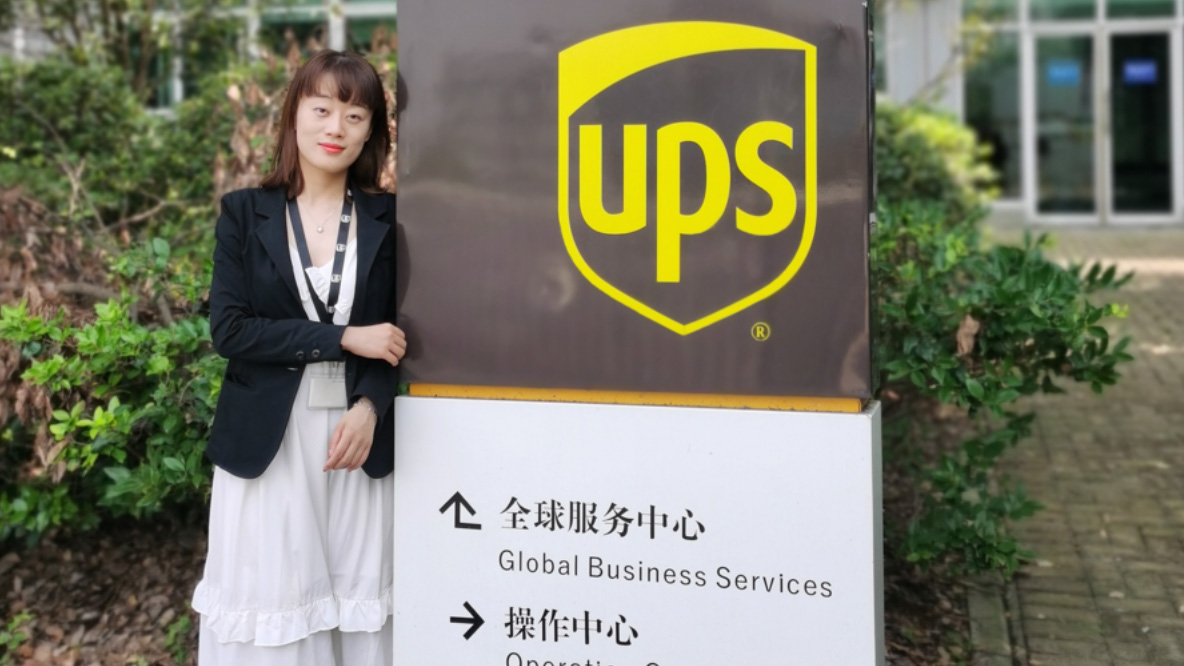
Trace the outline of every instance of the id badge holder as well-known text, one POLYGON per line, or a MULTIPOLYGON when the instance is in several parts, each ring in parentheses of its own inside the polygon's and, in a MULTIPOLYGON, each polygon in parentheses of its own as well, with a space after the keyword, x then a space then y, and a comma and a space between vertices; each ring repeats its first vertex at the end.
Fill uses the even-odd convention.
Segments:
POLYGON ((315 377, 310 379, 309 409, 345 409, 348 405, 345 382, 344 378, 315 377))

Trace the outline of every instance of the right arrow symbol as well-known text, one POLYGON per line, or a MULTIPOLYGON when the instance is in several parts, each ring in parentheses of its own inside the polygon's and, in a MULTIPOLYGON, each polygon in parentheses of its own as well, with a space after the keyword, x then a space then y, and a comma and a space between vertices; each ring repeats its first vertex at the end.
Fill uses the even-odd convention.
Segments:
POLYGON ((471 625, 464 635, 465 640, 469 640, 484 623, 483 619, 466 600, 464 607, 469 614, 469 617, 458 617, 456 616, 450 617, 450 623, 459 624, 469 624, 471 625))
POLYGON ((443 515, 450 508, 454 508, 454 528, 459 529, 463 529, 480 530, 482 525, 473 523, 466 523, 462 521, 461 513, 462 507, 471 516, 475 516, 476 513, 472 506, 465 500, 458 490, 439 510, 443 515))

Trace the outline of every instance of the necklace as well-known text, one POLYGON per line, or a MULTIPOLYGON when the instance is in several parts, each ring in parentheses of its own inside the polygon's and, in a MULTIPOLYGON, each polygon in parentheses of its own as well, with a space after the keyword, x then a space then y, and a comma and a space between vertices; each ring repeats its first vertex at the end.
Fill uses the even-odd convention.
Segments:
MULTIPOLYGON (((317 233, 324 233, 324 226, 329 220, 333 215, 333 213, 331 213, 323 219, 316 227, 317 233)), ((308 209, 297 198, 297 202, 304 211, 308 214, 308 209)))

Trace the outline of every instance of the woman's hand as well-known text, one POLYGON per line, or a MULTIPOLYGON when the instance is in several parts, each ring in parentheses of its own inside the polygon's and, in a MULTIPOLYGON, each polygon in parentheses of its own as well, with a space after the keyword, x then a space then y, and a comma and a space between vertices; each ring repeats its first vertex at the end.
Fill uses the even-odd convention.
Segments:
POLYGON ((400 360, 406 353, 406 338, 404 332, 394 325, 386 323, 376 325, 361 327, 348 326, 341 338, 341 347, 349 352, 361 357, 386 361, 393 366, 397 366, 400 360))
POLYGON ((348 410, 335 429, 330 441, 328 458, 323 471, 344 469, 350 471, 358 470, 368 457, 373 441, 375 428, 378 417, 367 399, 363 398, 355 406, 348 410))

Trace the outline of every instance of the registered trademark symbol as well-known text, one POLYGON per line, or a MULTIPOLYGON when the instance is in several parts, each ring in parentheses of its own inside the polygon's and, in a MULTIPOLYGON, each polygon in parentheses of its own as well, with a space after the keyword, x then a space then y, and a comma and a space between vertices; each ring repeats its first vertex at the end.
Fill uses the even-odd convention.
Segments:
POLYGON ((754 340, 762 342, 768 340, 771 335, 771 328, 768 323, 759 322, 754 324, 751 330, 751 334, 754 340))

